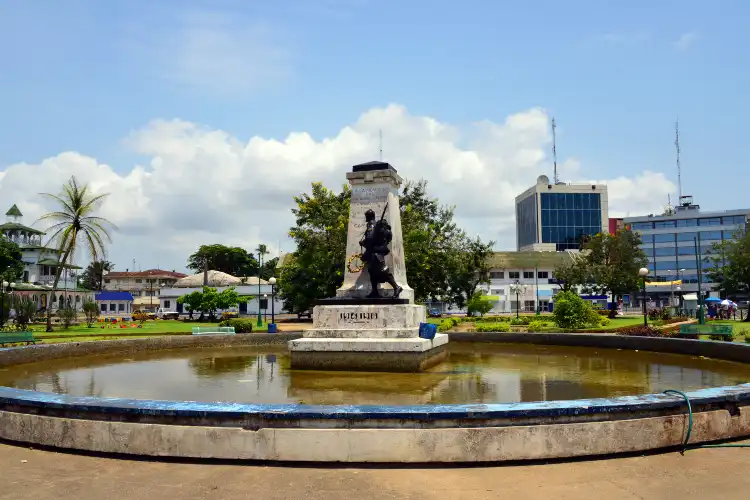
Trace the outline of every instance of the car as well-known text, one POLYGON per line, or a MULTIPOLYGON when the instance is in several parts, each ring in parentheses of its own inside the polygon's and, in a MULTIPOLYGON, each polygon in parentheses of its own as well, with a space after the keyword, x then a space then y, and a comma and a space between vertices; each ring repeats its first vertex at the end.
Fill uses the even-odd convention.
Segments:
POLYGON ((156 317, 163 320, 171 319, 175 320, 179 319, 179 312, 175 311, 171 311, 164 308, 159 308, 156 313, 156 317))
POLYGON ((430 308, 428 311, 428 316, 431 317, 438 318, 442 316, 442 311, 438 308, 430 308))
POLYGON ((308 310, 298 312, 297 315, 298 319, 307 318, 307 319, 311 319, 312 317, 312 310, 308 309, 308 310))

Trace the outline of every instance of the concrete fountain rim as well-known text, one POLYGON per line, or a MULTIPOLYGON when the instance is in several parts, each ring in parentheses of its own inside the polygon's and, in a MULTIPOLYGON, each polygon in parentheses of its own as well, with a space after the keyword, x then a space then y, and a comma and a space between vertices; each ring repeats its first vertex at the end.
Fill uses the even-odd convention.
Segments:
MULTIPOLYGON (((294 404, 253 404, 167 400, 148 400, 78 396, 18 389, 0 386, 0 407, 41 408, 112 415, 140 415, 194 418, 236 418, 254 416, 269 420, 310 419, 390 419, 427 421, 445 419, 480 420, 518 418, 538 418, 677 409, 684 405, 684 400, 666 394, 645 394, 607 398, 484 404, 399 405, 316 405, 294 404)), ((451 334, 451 341, 522 343, 553 345, 575 345, 596 348, 621 348, 626 344, 636 344, 637 350, 695 355, 710 349, 715 359, 728 359, 718 354, 734 351, 728 360, 750 363, 750 345, 734 343, 681 339, 605 336, 600 334, 536 333, 482 334, 451 334), (665 346, 681 346, 681 349, 664 349, 665 346)), ((235 345, 270 346, 296 338, 300 334, 255 334, 251 336, 234 336, 229 338, 179 337, 174 336, 103 341, 96 341, 96 354, 106 354, 134 346, 145 346, 149 350, 167 350, 189 347, 217 347, 235 345), (162 341, 149 347, 156 338, 162 341)), ((695 407, 725 403, 750 404, 750 382, 732 386, 712 387, 689 392, 688 396, 695 407)), ((23 364, 30 361, 2 363, 7 355, 15 352, 55 354, 78 346, 95 344, 87 342, 48 344, 0 349, 0 366, 23 364)), ((75 356, 51 356, 48 360, 75 356)), ((93 353, 81 353, 76 356, 85 356, 93 353)))

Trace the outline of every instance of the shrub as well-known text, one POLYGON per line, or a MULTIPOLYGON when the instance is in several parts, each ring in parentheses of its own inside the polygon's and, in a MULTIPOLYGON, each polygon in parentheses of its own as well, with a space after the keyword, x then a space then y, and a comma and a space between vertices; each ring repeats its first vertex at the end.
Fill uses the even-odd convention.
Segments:
POLYGON ((16 314, 15 318, 15 322, 19 327, 19 329, 24 331, 28 329, 28 325, 32 322, 34 316, 37 312, 37 305, 35 301, 26 296, 19 296, 13 301, 13 305, 16 314))
POLYGON ((441 321, 438 325, 438 331, 441 332, 449 330, 459 324, 461 320, 458 318, 452 317, 448 317, 450 318, 445 318, 441 320, 441 321))
POLYGON ((709 335, 709 339, 715 341, 730 341, 728 342, 734 341, 735 337, 735 335, 733 332, 728 335, 709 335))
POLYGON ((526 325, 525 321, 521 318, 512 318, 510 321, 510 325, 516 326, 525 325, 526 325))
POLYGON ((662 330, 655 328, 651 326, 637 325, 622 327, 617 329, 616 332, 618 335, 631 336, 637 336, 654 337, 667 336, 662 330))
POLYGON ((605 309, 597 309, 596 312, 600 315, 607 317, 609 317, 610 311, 605 309))
POLYGON ((246 319, 228 319, 220 322, 219 325, 221 327, 234 327, 236 333, 251 333, 253 329, 253 321, 246 319))
POLYGON ((607 317, 602 317, 600 320, 600 326, 604 327, 608 326, 611 322, 611 319, 607 317))
POLYGON ((546 323, 536 320, 538 321, 531 321, 528 326, 528 331, 531 332, 538 332, 542 331, 543 327, 546 326, 546 323))
POLYGON ((77 316, 76 310, 74 308, 65 306, 57 311, 57 315, 63 325, 63 329, 68 329, 75 320, 77 316))
POLYGON ((477 324, 475 328, 476 332, 510 332, 510 325, 506 322, 501 322, 499 323, 489 323, 477 324))
POLYGON ((83 302, 82 307, 85 317, 88 328, 91 328, 96 321, 99 316, 100 310, 96 302, 92 300, 88 299, 83 302))
POLYGON ((594 327, 599 325, 601 316, 594 310, 590 303, 586 301, 576 294, 572 292, 566 291, 557 294, 553 314, 554 321, 558 327, 569 329, 579 329, 589 327, 594 327))

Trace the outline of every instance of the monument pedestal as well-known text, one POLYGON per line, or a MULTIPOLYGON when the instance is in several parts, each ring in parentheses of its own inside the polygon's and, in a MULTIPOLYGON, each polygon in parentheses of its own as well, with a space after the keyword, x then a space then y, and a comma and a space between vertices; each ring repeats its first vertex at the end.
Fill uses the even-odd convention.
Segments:
POLYGON ((419 325, 426 321, 426 307, 414 304, 414 291, 407 282, 400 213, 399 190, 402 180, 391 165, 380 161, 355 165, 347 177, 352 188, 347 239, 346 261, 343 283, 336 293, 336 297, 319 301, 313 311, 313 328, 305 332, 302 338, 289 342, 292 369, 341 370, 411 372, 422 371, 443 361, 447 356, 448 335, 436 334, 433 339, 419 338, 419 325), (393 298, 391 285, 375 284, 383 298, 368 298, 373 286, 367 267, 357 265, 361 260, 363 251, 360 242, 368 228, 365 215, 370 210, 389 223, 393 232, 385 262, 396 284, 403 289, 399 298, 393 298))
POLYGON ((424 306, 409 304, 407 299, 378 299, 326 299, 313 309, 313 328, 303 333, 303 338, 289 342, 292 369, 341 370, 416 372, 425 370, 443 361, 448 356, 444 346, 448 343, 448 335, 437 333, 433 339, 419 338, 419 324, 426 321, 426 310, 424 306))

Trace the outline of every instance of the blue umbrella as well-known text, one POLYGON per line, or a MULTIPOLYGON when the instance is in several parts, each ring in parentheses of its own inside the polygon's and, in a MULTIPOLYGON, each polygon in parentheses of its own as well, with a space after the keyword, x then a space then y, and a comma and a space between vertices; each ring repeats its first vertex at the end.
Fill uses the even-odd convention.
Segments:
POLYGON ((704 302, 708 303, 709 302, 721 302, 721 299, 714 297, 709 297, 705 299, 704 298, 704 302))

